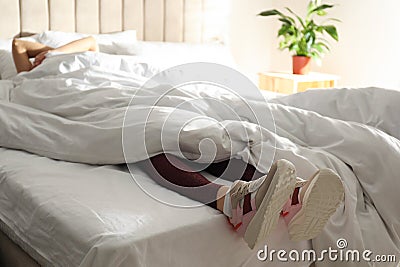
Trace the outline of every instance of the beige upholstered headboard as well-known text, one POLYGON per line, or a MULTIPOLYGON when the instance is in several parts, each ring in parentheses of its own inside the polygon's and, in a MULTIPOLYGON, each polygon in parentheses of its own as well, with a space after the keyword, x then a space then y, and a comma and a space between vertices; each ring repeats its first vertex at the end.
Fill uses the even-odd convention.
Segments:
POLYGON ((22 32, 36 33, 48 30, 55 30, 71 32, 94 33, 102 33, 133 29, 137 30, 137 35, 139 40, 182 42, 206 42, 212 40, 223 40, 225 28, 222 22, 226 13, 228 0, 0 0, 0 38, 9 38, 18 35, 22 32))

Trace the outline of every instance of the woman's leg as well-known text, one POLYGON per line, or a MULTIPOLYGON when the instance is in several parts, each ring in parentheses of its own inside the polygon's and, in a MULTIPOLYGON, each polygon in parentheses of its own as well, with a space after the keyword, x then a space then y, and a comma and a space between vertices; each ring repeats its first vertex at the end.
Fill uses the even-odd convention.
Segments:
MULTIPOLYGON (((140 163, 141 167, 146 171, 149 176, 159 184, 168 189, 205 204, 224 213, 225 196, 230 187, 212 182, 198 172, 194 171, 189 165, 189 162, 185 163, 183 159, 170 155, 160 154, 140 163)), ((228 180, 238 180, 249 181, 257 179, 264 175, 256 170, 252 165, 244 163, 243 161, 235 159, 231 159, 223 162, 209 164, 204 170, 215 176, 225 178, 228 180)), ((252 210, 251 195, 247 194, 244 198, 243 203, 243 214, 246 214, 252 210)), ((269 176, 270 180, 273 178, 269 176)))
MULTIPOLYGON (((222 212, 224 206, 225 196, 230 186, 225 186, 210 181, 205 177, 192 169, 184 160, 171 155, 160 154, 142 162, 141 165, 148 174, 159 184, 169 189, 210 206, 222 212)), ((225 161, 211 164, 204 170, 217 177, 225 177, 229 180, 236 180, 251 181, 264 175, 257 171, 252 165, 244 163, 243 161, 235 159, 225 161)), ((244 205, 243 207, 244 213, 251 211, 251 206, 250 195, 247 195, 244 200, 244 205)))
POLYGON ((237 159, 228 160, 216 163, 211 163, 205 170, 209 173, 217 177, 223 178, 227 180, 238 180, 249 181, 257 179, 265 175, 265 174, 258 172, 255 167, 250 164, 244 162, 244 161, 237 159))
MULTIPOLYGON (((205 177, 199 173, 194 171, 187 171, 192 169, 188 164, 184 163, 184 160, 171 155, 160 154, 140 163, 146 172, 158 183, 169 189, 210 206, 222 212, 224 206, 225 196, 230 186, 224 186, 210 181, 205 177), (208 185, 207 188, 203 186, 208 185), (209 200, 216 200, 211 202, 209 200)), ((229 160, 211 164, 204 170, 217 177, 231 179, 236 176, 236 180, 251 181, 259 178, 265 175, 257 171, 255 167, 240 160, 236 159, 229 160)), ((250 195, 246 195, 244 201, 243 206, 244 214, 252 210, 251 206, 250 195)), ((294 192, 293 205, 298 203, 298 197, 299 188, 296 188, 294 192)))
MULTIPOLYGON (((211 182, 205 177, 199 173, 194 171, 189 171, 193 169, 182 160, 172 155, 159 154, 147 160, 140 162, 140 166, 148 173, 151 178, 164 187, 207 205, 216 209, 222 205, 217 205, 217 197, 220 193, 220 189, 227 191, 229 187, 211 182)), ((222 207, 223 209, 223 202, 222 207)))

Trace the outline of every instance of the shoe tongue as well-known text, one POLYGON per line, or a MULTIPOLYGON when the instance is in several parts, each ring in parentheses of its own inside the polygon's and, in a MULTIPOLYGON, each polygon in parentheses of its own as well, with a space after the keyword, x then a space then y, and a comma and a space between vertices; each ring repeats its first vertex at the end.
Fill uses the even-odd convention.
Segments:
POLYGON ((267 176, 258 180, 262 180, 261 181, 257 188, 258 190, 255 194, 255 202, 257 209, 261 204, 261 203, 263 200, 272 181, 272 177, 274 177, 269 175, 267 176), (259 187, 262 185, 263 185, 261 188, 259 187))
POLYGON ((229 191, 225 196, 224 204, 223 209, 223 213, 229 218, 233 217, 232 216, 232 210, 230 194, 229 191))
POLYGON ((252 211, 251 202, 251 196, 252 195, 248 194, 244 197, 243 206, 243 215, 247 214, 247 213, 252 211))
POLYGON ((300 203, 299 197, 300 193, 300 188, 298 187, 297 186, 294 190, 292 197, 292 200, 291 205, 295 205, 300 203))

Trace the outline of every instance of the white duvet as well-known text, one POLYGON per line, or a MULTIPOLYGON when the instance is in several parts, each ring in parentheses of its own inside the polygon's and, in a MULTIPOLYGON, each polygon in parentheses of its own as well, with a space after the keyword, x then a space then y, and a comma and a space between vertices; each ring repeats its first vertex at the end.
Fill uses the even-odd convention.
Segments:
MULTIPOLYGON (((168 84, 148 84, 142 88, 142 84, 158 70, 148 64, 138 63, 129 58, 112 57, 102 54, 85 53, 70 55, 57 55, 50 57, 40 66, 29 73, 21 74, 14 79, 13 89, 8 88, 10 101, 0 101, 0 146, 28 151, 46 157, 68 161, 95 164, 133 163, 159 153, 163 150, 204 162, 226 159, 233 156, 254 164, 261 171, 266 172, 273 161, 282 158, 290 159, 295 165, 299 176, 307 178, 319 168, 328 167, 334 169, 341 177, 345 185, 345 202, 336 212, 320 236, 311 241, 316 251, 337 247, 335 242, 340 238, 346 238, 349 249, 370 250, 375 254, 395 254, 400 260, 400 210, 397 204, 400 199, 400 156, 399 109, 400 92, 371 88, 356 90, 318 90, 282 98, 270 103, 259 100, 248 100, 251 111, 238 96, 204 86, 186 86, 173 90, 155 106, 155 100, 169 89, 168 84), (250 111, 266 115, 260 126, 250 111), (130 106, 124 121, 125 111, 134 94, 134 105, 130 106), (181 105, 192 100, 197 100, 196 105, 181 105), (227 107, 231 108, 238 117, 232 116, 227 107)), ((316 266, 343 266, 344 262, 319 261, 316 266)), ((345 266, 364 266, 368 263, 346 262, 345 266)))

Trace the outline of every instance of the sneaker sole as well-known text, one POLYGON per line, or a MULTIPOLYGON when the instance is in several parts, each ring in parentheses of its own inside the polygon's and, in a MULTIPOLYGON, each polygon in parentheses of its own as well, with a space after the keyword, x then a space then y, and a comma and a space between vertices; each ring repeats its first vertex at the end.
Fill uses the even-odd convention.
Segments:
POLYGON ((294 191, 296 180, 295 168, 293 164, 285 160, 279 160, 277 163, 277 168, 266 194, 260 206, 252 220, 250 222, 245 233, 244 238, 250 248, 252 249, 261 241, 265 239, 276 226, 282 209, 289 197, 294 191))
POLYGON ((292 219, 289 224, 289 233, 291 240, 296 241, 312 239, 319 235, 329 219, 343 200, 344 196, 344 188, 339 176, 329 169, 323 169, 315 176, 305 194, 301 210, 292 219))

